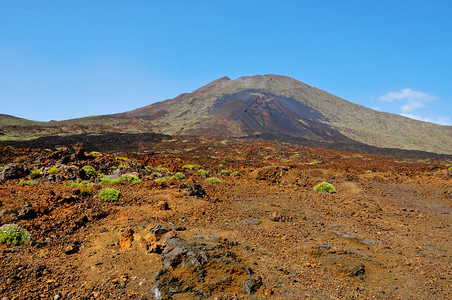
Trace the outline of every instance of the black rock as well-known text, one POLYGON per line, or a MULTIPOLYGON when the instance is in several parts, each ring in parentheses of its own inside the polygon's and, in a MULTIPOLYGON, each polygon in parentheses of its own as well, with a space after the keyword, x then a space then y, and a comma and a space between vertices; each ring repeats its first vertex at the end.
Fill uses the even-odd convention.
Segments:
POLYGON ((197 184, 194 184, 190 189, 190 196, 194 196, 200 198, 202 198, 207 195, 206 194, 205 190, 203 189, 201 185, 197 184))
POLYGON ((16 163, 12 163, 14 164, 9 164, 5 166, 3 170, 0 174, 0 180, 5 180, 22 178, 27 175, 29 174, 29 172, 28 168, 16 163))

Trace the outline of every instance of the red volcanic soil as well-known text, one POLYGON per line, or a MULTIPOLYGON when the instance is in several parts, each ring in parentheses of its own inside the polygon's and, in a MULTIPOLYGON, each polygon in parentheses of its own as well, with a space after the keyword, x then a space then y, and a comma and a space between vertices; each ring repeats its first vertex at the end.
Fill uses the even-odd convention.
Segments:
POLYGON ((16 224, 31 234, 31 241, 19 246, 0 245, 0 295, 4 299, 319 299, 451 299, 451 256, 452 171, 450 160, 428 159, 404 159, 351 153, 262 140, 221 140, 197 138, 178 138, 171 140, 159 140, 142 146, 140 150, 118 153, 84 153, 81 144, 73 149, 46 150, 0 147, 0 175, 0 225, 16 224), (104 202, 98 194, 106 188, 115 188, 121 193, 117 201, 104 202), (322 182, 332 182, 337 192, 333 194, 317 192, 312 188, 322 182), (32 179, 29 171, 40 169, 41 175, 32 179), (85 166, 93 166, 97 175, 81 169, 85 166), (219 183, 210 183, 205 179, 217 176, 219 183), (129 181, 125 174, 133 175, 140 180, 129 181), (50 167, 58 167, 58 172, 49 175, 50 167))

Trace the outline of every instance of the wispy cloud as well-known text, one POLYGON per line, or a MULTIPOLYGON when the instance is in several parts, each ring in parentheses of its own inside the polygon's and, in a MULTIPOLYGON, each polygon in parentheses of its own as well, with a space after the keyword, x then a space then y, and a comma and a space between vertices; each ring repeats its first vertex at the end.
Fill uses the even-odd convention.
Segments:
POLYGON ((401 115, 412 119, 428 122, 443 125, 452 125, 452 122, 450 117, 441 116, 427 117, 423 117, 411 114, 402 113, 401 115))
POLYGON ((406 113, 411 112, 417 109, 425 107, 425 103, 432 101, 437 99, 437 97, 423 92, 414 90, 409 88, 405 88, 398 92, 390 92, 386 94, 379 97, 380 101, 388 102, 403 101, 403 105, 401 105, 400 109, 402 113, 406 113))
POLYGON ((379 100, 386 102, 392 102, 398 100, 405 100, 409 101, 409 100, 422 102, 423 101, 431 101, 436 99, 437 97, 420 91, 416 91, 409 88, 405 88, 407 89, 403 89, 399 92, 390 92, 385 95, 379 96, 379 100))

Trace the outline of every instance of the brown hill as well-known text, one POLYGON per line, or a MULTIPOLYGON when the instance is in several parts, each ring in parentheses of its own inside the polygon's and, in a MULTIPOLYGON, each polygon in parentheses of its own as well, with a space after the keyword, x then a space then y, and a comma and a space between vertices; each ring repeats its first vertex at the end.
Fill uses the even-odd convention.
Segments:
POLYGON ((291 139, 344 144, 365 144, 380 147, 427 151, 431 152, 452 154, 452 127, 423 122, 396 115, 376 111, 350 102, 286 76, 270 75, 241 77, 233 81, 227 77, 220 78, 193 92, 124 113, 112 115, 92 117, 34 125, 18 126, 5 125, 0 118, 0 123, 4 138, 14 139, 29 138, 53 134, 63 135, 96 132, 145 133, 155 132, 173 135, 191 135, 233 137, 258 137, 291 139))

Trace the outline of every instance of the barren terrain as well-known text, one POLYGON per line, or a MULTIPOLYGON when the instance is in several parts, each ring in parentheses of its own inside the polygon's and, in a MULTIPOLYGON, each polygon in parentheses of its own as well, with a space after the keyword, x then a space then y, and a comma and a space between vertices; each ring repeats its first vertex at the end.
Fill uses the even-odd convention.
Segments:
POLYGON ((19 246, 0 245, 0 297, 11 299, 306 299, 452 299, 452 246, 451 242, 452 206, 452 159, 398 158, 345 152, 263 140, 223 140, 211 138, 177 137, 172 139, 159 139, 140 144, 140 149, 117 152, 88 152, 79 144, 73 148, 37 149, 0 146, 0 225, 17 224, 31 234, 31 241, 19 246), (120 190, 118 201, 104 202, 98 195, 105 187, 120 190), (313 191, 314 186, 322 182, 331 182, 338 193, 330 194, 313 191), (81 170, 84 166, 94 166, 97 176, 81 170), (126 173, 140 179, 133 182, 122 179, 126 173), (217 177, 221 182, 212 184, 205 179, 217 177), (29 177, 32 170, 41 170, 41 175, 29 177), (51 167, 57 167, 57 172, 49 173, 51 167))

